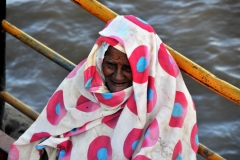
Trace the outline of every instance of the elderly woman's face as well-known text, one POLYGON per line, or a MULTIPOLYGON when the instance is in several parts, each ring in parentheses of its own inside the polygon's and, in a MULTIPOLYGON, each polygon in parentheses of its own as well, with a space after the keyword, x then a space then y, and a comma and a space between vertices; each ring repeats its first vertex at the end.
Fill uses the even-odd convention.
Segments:
POLYGON ((120 91, 131 86, 132 84, 132 73, 127 56, 126 54, 118 50, 111 46, 109 46, 105 54, 105 55, 102 66, 102 70, 105 77, 106 83, 107 86, 110 92, 115 92, 120 91))

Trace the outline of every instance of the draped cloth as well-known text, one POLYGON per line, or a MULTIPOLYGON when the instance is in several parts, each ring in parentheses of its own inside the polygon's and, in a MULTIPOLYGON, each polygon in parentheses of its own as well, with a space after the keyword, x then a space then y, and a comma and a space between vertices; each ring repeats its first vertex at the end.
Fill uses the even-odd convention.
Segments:
POLYGON ((187 159, 191 160, 196 159, 196 153, 198 149, 198 134, 196 122, 196 108, 183 80, 181 73, 176 63, 165 47, 163 43, 152 27, 146 22, 132 15, 127 15, 123 16, 118 16, 107 24, 103 30, 99 32, 100 36, 94 45, 87 59, 78 64, 74 70, 66 77, 51 97, 39 117, 30 127, 11 147, 9 155, 9 160, 39 160, 44 149, 47 152, 49 159, 70 160, 77 160, 81 159, 86 160, 122 160, 127 159, 142 160, 159 159, 174 160, 187 159), (126 53, 132 71, 133 85, 121 91, 112 93, 107 89, 101 67, 101 66, 108 44, 126 53))

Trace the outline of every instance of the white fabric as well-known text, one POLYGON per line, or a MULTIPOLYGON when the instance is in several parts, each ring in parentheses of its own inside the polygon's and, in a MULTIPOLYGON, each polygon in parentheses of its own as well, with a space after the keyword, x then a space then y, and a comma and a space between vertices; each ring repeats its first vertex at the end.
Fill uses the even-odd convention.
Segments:
POLYGON ((79 64, 63 81, 52 96, 46 106, 37 120, 12 146, 9 156, 9 160, 38 160, 42 153, 42 149, 45 148, 50 159, 73 160, 86 159, 117 160, 132 159, 136 160, 161 159, 177 159, 192 160, 196 159, 196 154, 198 147, 198 139, 196 121, 196 111, 191 97, 185 85, 178 67, 174 60, 165 48, 161 40, 150 25, 138 18, 130 15, 125 16, 119 16, 107 24, 107 25, 100 33, 101 36, 93 47, 87 59, 79 64), (110 93, 105 85, 103 75, 101 72, 101 63, 108 45, 114 46, 118 45, 123 47, 128 57, 132 71, 133 81, 133 85, 130 87, 118 92, 110 93))

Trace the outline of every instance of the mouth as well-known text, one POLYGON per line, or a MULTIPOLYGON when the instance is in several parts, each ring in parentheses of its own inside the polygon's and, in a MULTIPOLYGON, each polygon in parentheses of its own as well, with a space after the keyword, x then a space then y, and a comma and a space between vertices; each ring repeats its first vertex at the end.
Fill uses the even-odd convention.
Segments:
POLYGON ((118 87, 119 87, 123 86, 127 84, 126 82, 120 82, 122 83, 116 82, 112 82, 112 84, 118 87))
POLYGON ((108 89, 112 92, 117 92, 125 89, 129 87, 128 83, 126 82, 122 82, 108 81, 111 83, 107 83, 107 85, 108 89))

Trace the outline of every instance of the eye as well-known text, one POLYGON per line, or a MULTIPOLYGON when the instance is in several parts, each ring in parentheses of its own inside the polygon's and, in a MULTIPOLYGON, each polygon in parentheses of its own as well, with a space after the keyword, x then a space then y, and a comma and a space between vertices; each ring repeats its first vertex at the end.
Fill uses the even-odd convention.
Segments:
POLYGON ((111 62, 110 62, 105 62, 106 67, 113 69, 117 66, 113 63, 111 62))
POLYGON ((129 72, 133 72, 131 70, 131 67, 128 65, 124 65, 122 69, 125 71, 129 72))

